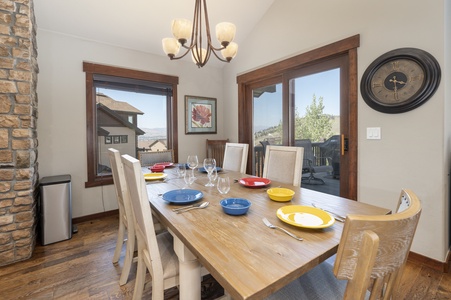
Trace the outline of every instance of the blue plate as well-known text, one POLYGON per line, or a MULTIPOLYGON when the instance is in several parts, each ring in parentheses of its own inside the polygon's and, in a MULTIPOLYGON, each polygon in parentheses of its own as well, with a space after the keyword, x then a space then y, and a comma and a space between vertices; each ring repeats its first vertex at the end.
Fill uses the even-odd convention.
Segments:
POLYGON ((174 203, 177 203, 182 204, 194 202, 199 200, 203 198, 203 196, 204 196, 202 192, 198 190, 186 189, 177 189, 179 190, 174 190, 167 192, 162 195, 163 200, 174 203))
MULTIPOLYGON (((204 167, 200 167, 198 168, 199 172, 206 173, 207 173, 207 172, 204 167)), ((217 172, 223 171, 222 170, 222 168, 220 167, 216 167, 217 172)))
POLYGON ((241 215, 246 214, 249 209, 250 205, 251 207, 251 203, 249 200, 241 198, 228 198, 220 201, 220 203, 225 213, 231 215, 241 215))

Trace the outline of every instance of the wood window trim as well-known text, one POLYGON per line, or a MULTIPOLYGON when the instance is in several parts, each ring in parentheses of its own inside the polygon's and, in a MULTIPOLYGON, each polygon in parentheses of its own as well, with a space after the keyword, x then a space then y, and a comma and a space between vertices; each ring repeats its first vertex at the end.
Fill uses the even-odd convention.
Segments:
MULTIPOLYGON (((252 144, 252 118, 247 117, 252 115, 252 101, 246 101, 246 99, 252 99, 252 86, 265 80, 266 81, 276 78, 285 77, 283 75, 296 69, 312 65, 320 61, 344 55, 346 55, 348 61, 347 68, 348 76, 347 97, 349 106, 345 108, 351 117, 349 122, 345 124, 342 120, 341 128, 345 128, 345 136, 350 141, 357 141, 357 118, 358 86, 357 69, 357 49, 360 45, 360 35, 355 35, 350 37, 316 49, 298 55, 237 76, 238 92, 238 139, 240 143, 245 143, 252 144)), ((347 161, 349 166, 346 178, 341 183, 341 195, 351 199, 357 199, 357 142, 349 142, 348 159, 353 156, 355 159, 347 161)), ((252 159, 248 159, 248 164, 247 169, 252 171, 252 159)), ((248 156, 251 158, 252 153, 248 156)))
POLYGON ((113 180, 111 175, 107 176, 101 176, 97 175, 96 150, 96 128, 95 124, 97 124, 96 109, 95 93, 93 81, 93 75, 98 74, 122 77, 168 84, 172 85, 173 94, 171 103, 167 108, 167 118, 172 121, 168 123, 168 132, 171 134, 168 137, 168 144, 174 151, 174 157, 178 157, 177 106, 177 92, 178 78, 179 77, 123 68, 98 64, 87 62, 83 62, 83 70, 86 76, 86 107, 87 149, 87 175, 88 179, 85 183, 85 188, 113 184, 113 180))

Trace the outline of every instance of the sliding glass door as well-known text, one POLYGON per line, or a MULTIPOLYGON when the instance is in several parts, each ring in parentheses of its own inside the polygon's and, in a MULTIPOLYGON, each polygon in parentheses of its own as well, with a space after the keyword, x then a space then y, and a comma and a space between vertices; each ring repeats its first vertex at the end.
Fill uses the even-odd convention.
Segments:
POLYGON ((359 43, 359 37, 355 36, 350 38, 292 58, 238 76, 239 118, 239 142, 250 144, 249 160, 247 172, 258 176, 262 175, 264 159, 264 146, 271 145, 300 146, 304 148, 302 187, 353 199, 357 199, 357 61, 356 48, 359 43))

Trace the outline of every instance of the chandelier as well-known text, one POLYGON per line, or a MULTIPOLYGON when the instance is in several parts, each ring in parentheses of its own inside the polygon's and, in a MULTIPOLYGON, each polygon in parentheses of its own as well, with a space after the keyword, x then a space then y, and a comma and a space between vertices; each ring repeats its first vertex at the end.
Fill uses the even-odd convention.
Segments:
POLYGON ((175 38, 164 38, 162 41, 164 52, 168 55, 171 60, 184 58, 191 51, 192 60, 199 68, 204 66, 209 59, 212 53, 221 61, 226 62, 230 62, 236 55, 239 46, 233 42, 236 30, 235 24, 223 22, 216 25, 216 36, 221 46, 216 48, 212 45, 209 22, 206 4, 206 0, 196 0, 194 12, 193 23, 186 19, 176 19, 172 21, 172 33, 175 38), (177 58, 176 56, 179 52, 181 47, 185 48, 186 52, 177 58), (203 41, 203 30, 205 30, 206 41, 203 41), (189 39, 191 39, 189 46, 186 45, 189 39), (222 58, 217 54, 220 50, 222 58), (203 20, 205 23, 205 28, 203 28, 203 20))

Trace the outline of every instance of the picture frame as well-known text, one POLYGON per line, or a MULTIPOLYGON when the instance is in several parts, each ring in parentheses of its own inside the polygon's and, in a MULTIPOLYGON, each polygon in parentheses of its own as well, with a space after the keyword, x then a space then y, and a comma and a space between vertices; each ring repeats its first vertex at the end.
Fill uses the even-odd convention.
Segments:
POLYGON ((110 136, 105 136, 105 144, 112 144, 112 137, 110 136))
POLYGON ((207 97, 185 95, 185 134, 217 134, 217 108, 216 110, 217 99, 207 97))

